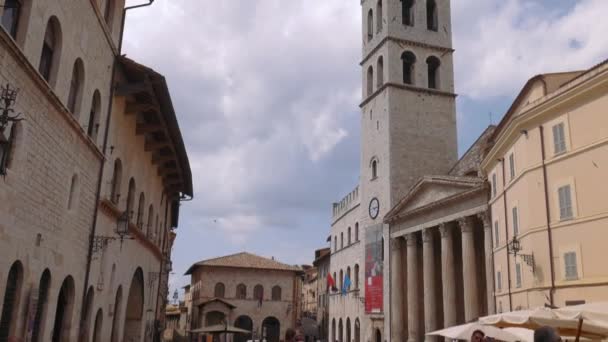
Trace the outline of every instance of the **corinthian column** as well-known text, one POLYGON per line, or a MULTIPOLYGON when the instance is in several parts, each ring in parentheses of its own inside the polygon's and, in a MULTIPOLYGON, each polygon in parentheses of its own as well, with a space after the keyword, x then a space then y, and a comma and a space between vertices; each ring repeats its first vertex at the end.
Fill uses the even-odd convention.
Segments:
MULTIPOLYGON (((431 229, 426 229, 422 231, 423 247, 423 262, 424 304, 425 328, 425 333, 429 333, 438 329, 437 324, 437 299, 435 295, 436 288, 435 275, 435 265, 434 248, 433 233, 431 229)), ((436 341, 434 337, 425 335, 425 341, 436 341)))
POLYGON ((475 249, 474 243, 473 224, 471 218, 462 218, 458 220, 462 233, 462 247, 463 269, 464 296, 465 314, 465 321, 469 322, 479 317, 479 312, 478 291, 476 270, 475 249))
POLYGON ((444 324, 445 327, 450 327, 457 324, 456 299, 456 287, 455 268, 453 246, 453 224, 442 223, 439 228, 441 236, 442 278, 444 324))
POLYGON ((416 234, 414 233, 406 235, 407 247, 407 280, 408 284, 407 303, 408 308, 407 312, 408 316, 408 342, 416 342, 420 341, 420 333, 418 329, 420 325, 419 308, 418 302, 419 298, 418 278, 419 274, 418 269, 418 239, 416 234))
POLYGON ((489 314, 494 314, 496 310, 495 307, 493 275, 494 275, 492 258, 493 250, 492 231, 491 218, 489 212, 484 212, 477 215, 483 223, 484 231, 484 247, 485 273, 486 283, 487 301, 488 305, 487 309, 489 314))
POLYGON ((403 314, 404 310, 403 303, 403 292, 406 287, 403 281, 403 269, 402 246, 403 245, 402 238, 399 237, 391 240, 391 278, 392 282, 391 297, 391 341, 397 341, 401 342, 405 340, 404 323, 404 318, 403 314))

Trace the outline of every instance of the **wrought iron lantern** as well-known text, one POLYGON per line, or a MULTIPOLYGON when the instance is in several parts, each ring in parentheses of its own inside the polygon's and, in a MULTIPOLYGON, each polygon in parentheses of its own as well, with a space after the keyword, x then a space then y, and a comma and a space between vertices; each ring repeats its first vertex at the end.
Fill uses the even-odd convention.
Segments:
POLYGON ((124 211, 118 218, 117 223, 116 234, 123 238, 129 234, 130 216, 128 211, 124 211))
POLYGON ((6 84, 6 86, 0 87, 0 175, 6 175, 6 164, 11 145, 10 136, 8 140, 4 132, 9 124, 22 121, 21 114, 15 114, 14 106, 19 92, 18 89, 11 88, 9 84, 6 84))
POLYGON ((129 211, 125 211, 118 217, 117 222, 117 226, 115 232, 118 237, 114 236, 93 236, 93 253, 97 252, 104 249, 108 244, 110 242, 114 240, 120 240, 121 248, 123 243, 125 239, 133 239, 129 234, 130 216, 129 211))
POLYGON ((522 249, 521 243, 519 239, 518 240, 516 236, 513 236, 512 240, 509 242, 507 247, 508 253, 513 255, 516 257, 519 255, 524 261, 526 264, 532 268, 532 269, 533 274, 535 270, 535 264, 533 252, 532 254, 525 254, 521 253, 522 249))

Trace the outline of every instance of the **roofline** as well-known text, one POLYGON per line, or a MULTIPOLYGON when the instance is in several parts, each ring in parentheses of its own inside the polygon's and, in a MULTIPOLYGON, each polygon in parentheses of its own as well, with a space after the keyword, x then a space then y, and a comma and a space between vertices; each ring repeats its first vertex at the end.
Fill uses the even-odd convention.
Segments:
POLYGON ((496 129, 496 125, 490 124, 492 125, 487 126, 486 128, 469 147, 466 151, 458 160, 447 173, 449 175, 460 163, 466 155, 470 152, 471 152, 472 148, 477 145, 488 131, 492 129, 496 129))

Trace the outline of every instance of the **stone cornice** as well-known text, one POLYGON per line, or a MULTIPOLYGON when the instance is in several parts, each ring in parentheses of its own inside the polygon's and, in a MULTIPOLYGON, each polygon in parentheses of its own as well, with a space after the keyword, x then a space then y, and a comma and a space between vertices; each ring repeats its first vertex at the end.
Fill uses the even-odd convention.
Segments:
POLYGON ((393 82, 386 82, 374 92, 362 101, 359 106, 362 108, 371 101, 383 91, 387 88, 390 87, 422 93, 430 95, 436 95, 440 96, 456 98, 457 94, 452 93, 434 89, 417 87, 412 85, 395 83, 393 82))
POLYGON ((401 46, 405 46, 420 47, 444 53, 453 53, 455 50, 452 48, 443 47, 426 43, 403 39, 391 36, 386 36, 363 58, 360 64, 362 66, 388 41, 394 42, 400 44, 401 46))
MULTIPOLYGON (((42 77, 35 67, 31 64, 11 37, 2 29, 0 29, 0 43, 17 61, 17 62, 30 77, 31 81, 37 86, 42 94, 54 108, 58 111, 69 126, 84 143, 94 153, 98 160, 103 160, 104 156, 100 148, 95 143, 86 133, 80 124, 68 110, 57 96, 54 91, 46 81, 42 77)), ((36 115, 33 113, 29 113, 25 115, 31 116, 36 115)))

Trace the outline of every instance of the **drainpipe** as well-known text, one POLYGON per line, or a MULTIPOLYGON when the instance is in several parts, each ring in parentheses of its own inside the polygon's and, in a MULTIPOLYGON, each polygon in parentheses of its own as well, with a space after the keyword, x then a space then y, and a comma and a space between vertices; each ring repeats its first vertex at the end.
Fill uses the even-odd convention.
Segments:
MULTIPOLYGON (((156 323, 158 319, 159 315, 159 296, 161 289, 161 279, 164 266, 165 262, 165 252, 167 237, 167 231, 164 227, 160 227, 163 233, 162 235, 161 250, 161 260, 159 270, 158 283, 157 288, 156 297, 155 318, 154 316, 155 322, 155 329, 158 328, 156 323)), ((166 195, 165 206, 164 222, 165 228, 168 224, 168 217, 169 201, 169 197, 166 195)))
POLYGON ((550 218, 550 211, 547 175, 546 159, 546 155, 544 137, 544 128, 542 125, 538 127, 540 132, 541 154, 542 160, 543 180, 545 201, 546 216, 547 232, 549 251, 550 268, 551 278, 551 286, 549 294, 549 298, 551 307, 554 307, 555 278, 553 242, 550 218))
POLYGON ((90 274, 92 259, 94 239, 96 233, 99 203, 100 199, 101 189, 103 181, 103 174, 106 158, 105 158, 107 147, 109 132, 109 128, 111 121, 111 115, 113 107, 113 103, 115 87, 114 88, 115 76, 119 57, 121 53, 125 21, 126 11, 130 9, 147 6, 151 5, 155 0, 149 0, 148 4, 139 5, 125 8, 123 11, 119 42, 118 55, 115 56, 112 66, 110 85, 109 103, 107 113, 102 152, 104 155, 104 159, 101 163, 98 174, 98 180, 96 192, 94 213, 93 214, 93 221, 90 232, 84 283, 81 306, 81 314, 79 332, 79 338, 84 338, 81 334, 86 331, 85 322, 86 310, 84 310, 86 303, 86 296, 89 285, 90 274))
POLYGON ((509 224, 507 204, 507 198, 505 170, 505 164, 504 157, 498 160, 501 162, 502 170, 503 195, 503 202, 505 221, 505 233, 507 245, 507 279, 508 283, 507 284, 509 303, 509 311, 513 311, 512 304, 511 281, 510 263, 510 259, 508 250, 509 236, 509 230, 508 228, 509 224))
POLYGON ((119 55, 121 55, 122 51, 122 46, 124 34, 125 22, 127 11, 130 10, 145 7, 152 5, 155 0, 148 0, 148 3, 126 7, 123 11, 123 13, 121 21, 121 33, 119 41, 119 45, 118 49, 119 51, 119 55))

